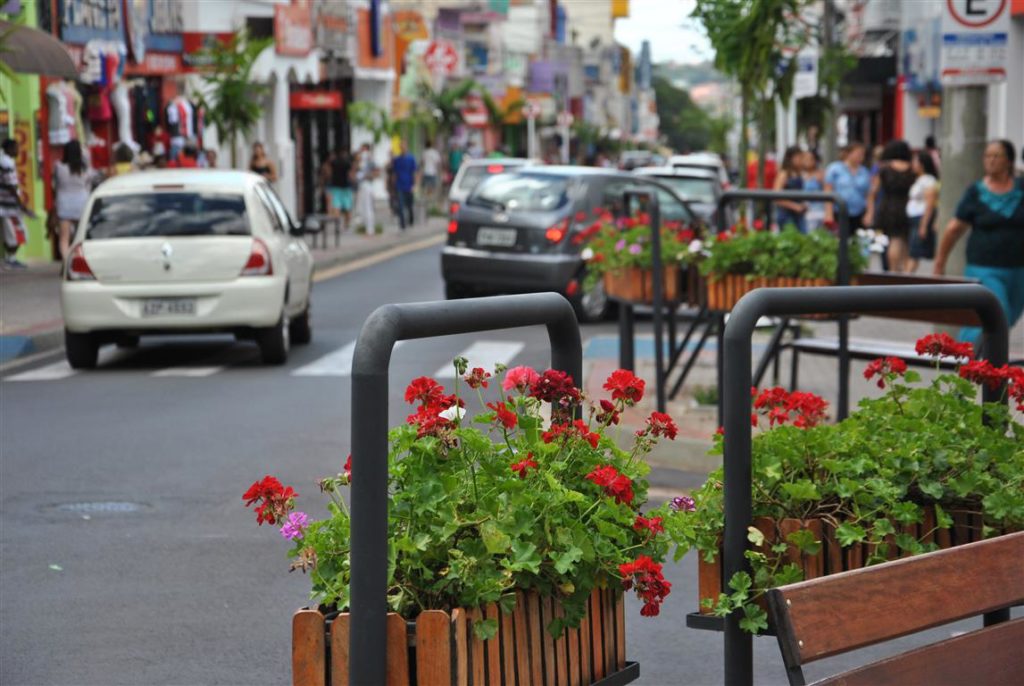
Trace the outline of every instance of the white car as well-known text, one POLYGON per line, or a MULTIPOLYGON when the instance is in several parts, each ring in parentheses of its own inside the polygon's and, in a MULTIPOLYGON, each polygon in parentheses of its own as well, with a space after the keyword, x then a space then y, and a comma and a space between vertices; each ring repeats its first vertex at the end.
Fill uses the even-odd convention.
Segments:
POLYGON ((142 335, 155 334, 233 333, 238 338, 256 340, 266 364, 284 364, 291 343, 308 343, 311 337, 310 307, 313 259, 302 237, 303 230, 292 219, 276 194, 261 176, 245 172, 188 169, 131 173, 107 180, 93 192, 77 228, 63 272, 61 299, 67 360, 73 368, 94 368, 99 347, 107 342, 132 347, 142 335))
POLYGON ((728 172, 720 156, 714 153, 706 152, 697 152, 681 155, 672 155, 668 160, 666 166, 678 168, 693 168, 714 171, 718 176, 723 189, 729 190, 731 186, 728 172))

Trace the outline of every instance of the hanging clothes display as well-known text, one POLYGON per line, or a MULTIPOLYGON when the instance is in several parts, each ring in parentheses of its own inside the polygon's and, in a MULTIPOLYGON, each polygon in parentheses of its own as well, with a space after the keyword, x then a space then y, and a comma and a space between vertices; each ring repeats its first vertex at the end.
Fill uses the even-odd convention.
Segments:
POLYGON ((118 131, 118 141, 127 145, 136 153, 141 149, 133 136, 130 91, 130 84, 121 80, 111 91, 110 100, 117 119, 118 131))
POLYGON ((195 138, 194 117, 194 111, 192 105, 184 96, 178 95, 169 104, 166 111, 166 116, 168 127, 168 133, 170 137, 170 147, 169 158, 174 160, 189 138, 195 138))

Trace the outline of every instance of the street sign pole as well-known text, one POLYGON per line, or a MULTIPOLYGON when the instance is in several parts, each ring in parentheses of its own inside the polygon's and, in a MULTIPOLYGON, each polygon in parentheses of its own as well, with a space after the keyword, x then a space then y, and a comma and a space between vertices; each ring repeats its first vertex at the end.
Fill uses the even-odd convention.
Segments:
POLYGON ((569 141, 570 129, 568 125, 563 125, 561 129, 561 136, 562 140, 561 155, 563 164, 569 164, 569 141))
POLYGON ((531 116, 527 118, 527 156, 532 159, 536 159, 537 156, 536 151, 535 118, 531 116))

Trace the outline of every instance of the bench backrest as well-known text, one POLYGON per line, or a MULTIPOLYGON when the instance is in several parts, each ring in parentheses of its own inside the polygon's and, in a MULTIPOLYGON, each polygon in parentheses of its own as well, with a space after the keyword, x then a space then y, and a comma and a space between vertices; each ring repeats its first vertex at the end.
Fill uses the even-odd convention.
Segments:
MULTIPOLYGON (((859 285, 884 286, 965 284, 979 283, 977 279, 958 277, 924 275, 888 272, 864 272, 856 277, 859 285)), ((980 320, 974 310, 909 310, 911 311, 872 312, 869 316, 929 322, 959 326, 981 326, 980 320)))
MULTIPOLYGON (((857 570, 822 577, 770 590, 767 595, 781 650, 791 684, 803 684, 802 666, 817 660, 1024 602, 1024 531, 857 570)), ((882 683, 884 675, 898 675, 919 650, 872 665, 871 677, 863 683, 882 683)), ((967 635, 989 632, 988 640, 999 643, 1024 637, 1024 618, 967 635)), ((977 666, 962 659, 962 654, 946 648, 947 640, 935 654, 958 657, 948 668, 965 667, 976 670, 967 682, 988 683, 978 677, 977 666)), ((1024 669, 1024 643, 1018 641, 1017 648, 1003 654, 1024 669)), ((1001 669, 993 651, 985 650, 988 669, 1001 669)), ((960 637, 962 644, 980 639, 960 637)), ((846 673, 844 683, 854 684, 846 673)), ((1024 677, 1024 671, 1018 671, 1016 679, 1024 677)), ((948 678, 946 683, 955 683, 958 679, 948 678)), ((866 667, 856 672, 868 674, 866 667)))

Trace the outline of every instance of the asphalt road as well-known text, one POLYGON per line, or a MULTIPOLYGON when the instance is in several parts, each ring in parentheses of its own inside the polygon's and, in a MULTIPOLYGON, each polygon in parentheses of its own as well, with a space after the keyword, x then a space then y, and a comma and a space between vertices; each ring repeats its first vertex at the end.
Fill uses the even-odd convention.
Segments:
MULTIPOLYGON (((316 284, 314 292, 314 343, 294 349, 286 367, 261 367, 255 347, 222 338, 157 339, 130 351, 106 350, 96 371, 73 374, 57 356, 4 375, 0 391, 0 684, 282 684, 290 682, 290 616, 307 601, 308 581, 301 573, 287 573, 286 545, 273 528, 258 527, 240 497, 250 483, 268 473, 297 488, 305 511, 323 514, 316 478, 339 471, 349 450, 350 380, 347 374, 352 345, 366 316, 380 304, 442 298, 437 248, 428 248, 316 284)), ((666 570, 674 590, 659 618, 642 618, 632 597, 627 607, 628 654, 641 663, 642 684, 713 684, 722 680, 722 635, 685 629, 684 615, 696 606, 696 562, 691 555, 666 570)), ((392 356, 390 422, 400 422, 408 412, 400 393, 409 379, 445 368, 458 353, 542 367, 549 361, 546 330, 539 327, 405 343, 392 356)), ((774 638, 754 641, 758 683, 787 683, 774 638)), ((615 331, 613 323, 585 328, 583 337, 615 331)))

